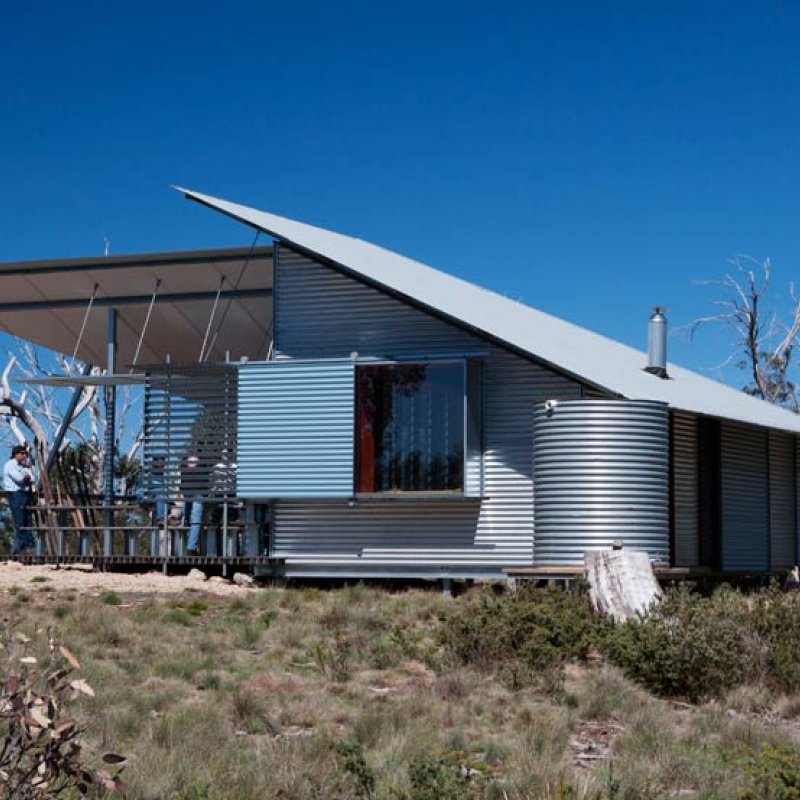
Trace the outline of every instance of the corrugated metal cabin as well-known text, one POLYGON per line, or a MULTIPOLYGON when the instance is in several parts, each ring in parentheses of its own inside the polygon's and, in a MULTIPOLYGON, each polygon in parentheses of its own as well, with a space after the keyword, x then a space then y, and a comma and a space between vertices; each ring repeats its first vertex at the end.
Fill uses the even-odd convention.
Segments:
MULTIPOLYGON (((120 341, 121 362, 133 363, 136 346, 146 349, 147 394, 145 465, 152 487, 165 458, 175 466, 184 456, 200 419, 214 444, 207 463, 235 463, 235 492, 253 520, 266 509, 270 523, 266 542, 244 541, 281 561, 280 573, 292 576, 503 577, 510 570, 535 566, 555 570, 580 566, 585 550, 610 547, 615 540, 650 553, 655 565, 762 574, 798 563, 798 444, 800 417, 669 363, 664 377, 648 372, 644 353, 365 242, 201 194, 186 191, 186 196, 272 236, 273 246, 193 258, 191 253, 111 259, 87 271, 76 294, 102 282, 105 296, 129 299, 114 304, 131 334, 120 341), (147 295, 155 273, 148 261, 192 263, 191 291, 167 293, 174 308, 147 295), (224 376, 225 403, 208 412, 208 401, 184 388, 213 371, 224 376), (138 336, 154 307, 161 309, 145 337, 138 336), (165 434, 165 420, 185 427, 181 435, 165 434), (230 313, 217 312, 222 297, 230 313)), ((23 293, 0 307, 4 329, 58 349, 55 326, 31 320, 23 293)), ((97 364, 105 332, 100 322, 88 326, 80 355, 97 364)), ((42 276, 34 289, 54 302, 65 300, 63 289, 42 276)), ((0 266, 0 280, 13 294, 21 265, 0 266)), ((73 332, 83 312, 78 303, 58 308, 73 332)), ((30 264, 25 280, 37 282, 36 268, 30 264)), ((168 282, 168 266, 155 278, 168 282)))

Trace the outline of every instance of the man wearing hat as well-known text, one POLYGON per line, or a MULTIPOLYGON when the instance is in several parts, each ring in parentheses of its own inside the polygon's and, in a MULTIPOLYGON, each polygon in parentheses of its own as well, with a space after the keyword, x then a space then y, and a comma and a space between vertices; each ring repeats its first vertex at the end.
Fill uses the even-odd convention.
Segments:
POLYGON ((32 532, 26 529, 30 527, 30 514, 28 510, 31 500, 31 494, 34 487, 27 447, 23 445, 17 445, 12 448, 11 457, 6 463, 3 470, 3 488, 7 494, 9 505, 13 519, 15 531, 12 550, 14 556, 33 548, 34 540, 32 532))

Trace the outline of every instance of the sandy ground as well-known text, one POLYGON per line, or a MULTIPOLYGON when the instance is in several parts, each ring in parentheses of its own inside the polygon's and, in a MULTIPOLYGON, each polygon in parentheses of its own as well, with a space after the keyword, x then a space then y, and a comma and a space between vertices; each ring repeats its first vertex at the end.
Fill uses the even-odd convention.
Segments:
POLYGON ((167 576, 155 571, 141 574, 92 571, 91 567, 80 565, 68 566, 42 565, 28 566, 9 561, 0 563, 0 592, 6 592, 13 587, 20 589, 46 585, 58 590, 69 590, 88 595, 111 590, 121 594, 131 593, 142 594, 174 594, 184 592, 188 589, 216 595, 240 595, 250 593, 258 589, 241 587, 217 576, 208 580, 183 575, 167 576))

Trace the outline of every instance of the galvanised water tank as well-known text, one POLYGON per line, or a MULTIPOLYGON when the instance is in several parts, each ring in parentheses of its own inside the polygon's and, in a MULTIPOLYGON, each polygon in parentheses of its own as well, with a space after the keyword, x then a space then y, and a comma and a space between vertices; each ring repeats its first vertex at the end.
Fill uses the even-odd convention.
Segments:
POLYGON ((625 548, 648 551, 654 562, 666 565, 669 561, 669 429, 667 404, 650 401, 593 399, 589 400, 551 401, 535 407, 533 458, 534 482, 534 564, 558 566, 583 565, 585 551, 610 548, 616 540, 621 540, 625 548))

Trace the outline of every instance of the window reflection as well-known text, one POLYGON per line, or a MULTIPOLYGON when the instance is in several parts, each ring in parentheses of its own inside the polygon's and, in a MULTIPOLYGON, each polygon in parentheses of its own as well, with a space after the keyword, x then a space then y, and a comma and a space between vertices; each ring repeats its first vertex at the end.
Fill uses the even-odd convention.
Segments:
POLYGON ((422 491, 455 491, 463 489, 464 427, 464 369, 462 363, 450 364, 402 364, 358 366, 356 370, 357 492, 422 491))

